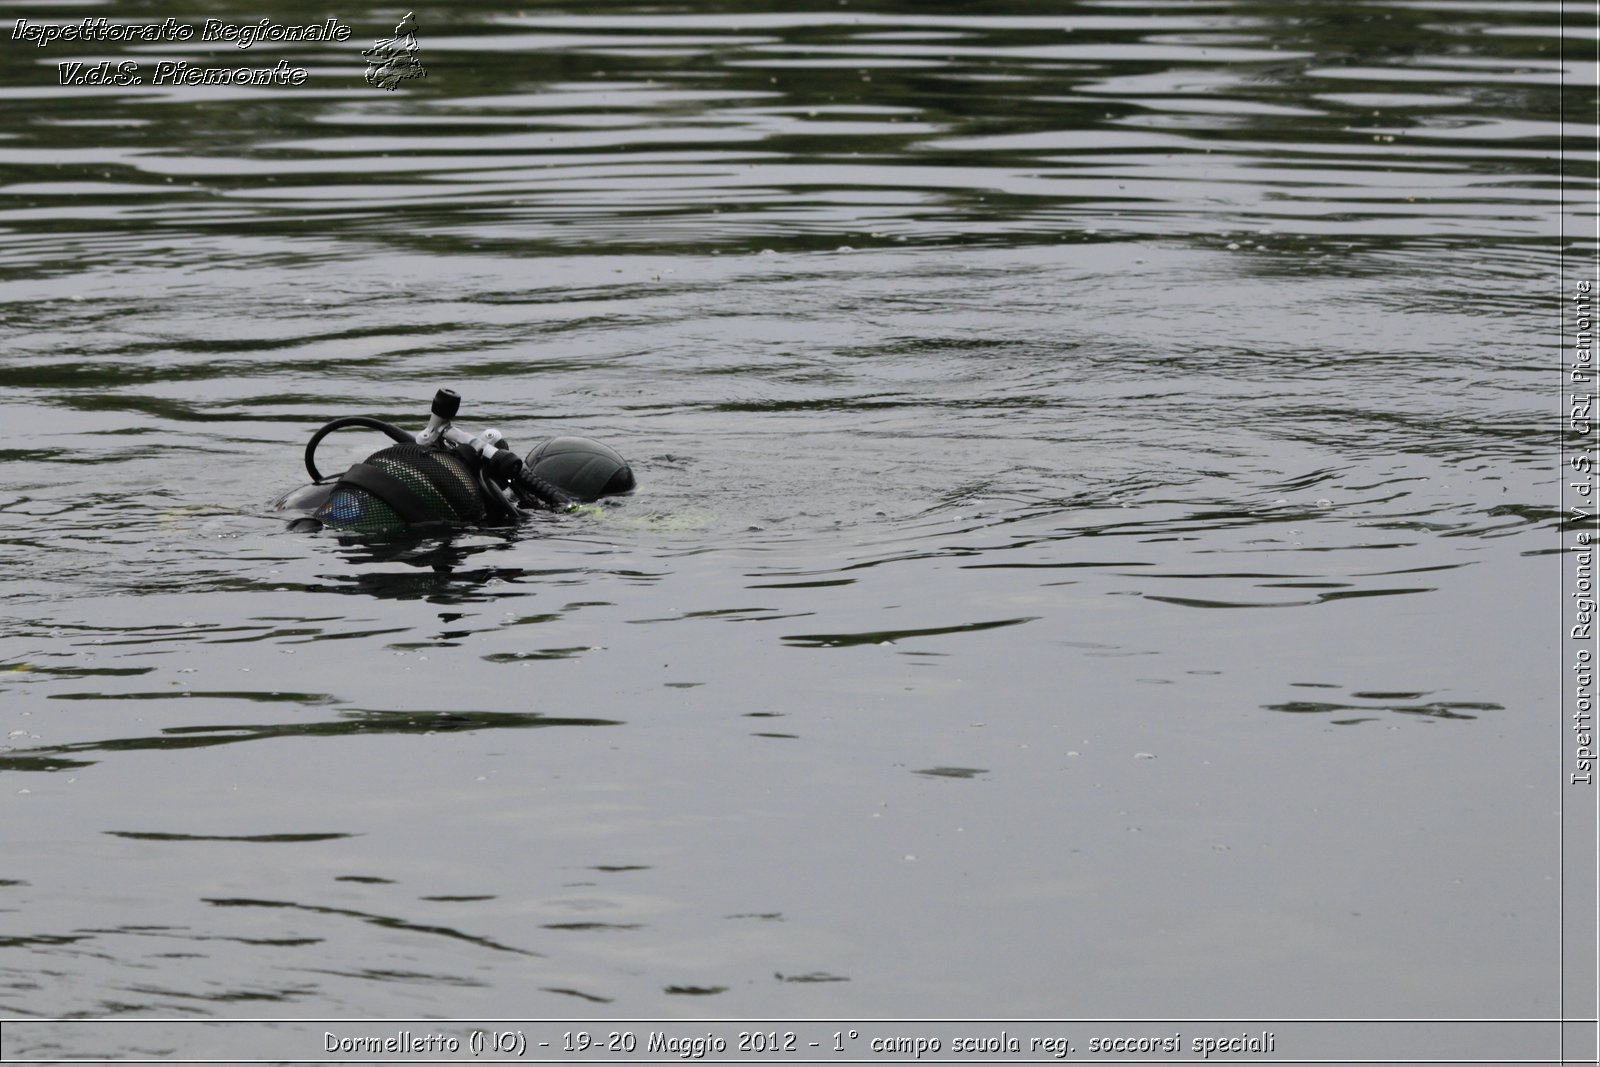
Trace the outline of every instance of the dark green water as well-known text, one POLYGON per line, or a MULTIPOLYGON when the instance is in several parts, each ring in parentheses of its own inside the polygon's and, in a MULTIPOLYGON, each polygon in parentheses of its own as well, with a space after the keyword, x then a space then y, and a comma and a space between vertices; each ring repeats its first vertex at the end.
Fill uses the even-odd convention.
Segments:
MULTIPOLYGON (((0 736, 0 1017, 1552 1017, 1558 1013, 1559 475, 1558 262, 1592 228, 1593 29, 1552 3, 742 3, 420 6, 420 77, 389 93, 364 83, 361 53, 402 11, 275 6, 6 5, 0 36, 0 736), (642 491, 592 517, 537 517, 515 534, 468 534, 404 558, 285 531, 269 502, 302 480, 300 449, 323 420, 366 412, 419 428, 437 386, 463 394, 461 421, 527 444, 556 431, 600 437, 634 461, 642 491), (345 44, 28 44, 12 23, 163 18, 345 22, 345 44), (302 87, 155 86, 157 63, 269 67, 282 59, 309 72, 302 87), (59 62, 135 61, 139 86, 61 86, 59 62)), ((99 1030, 68 1052, 131 1055, 137 1033, 99 1030)), ((331 441, 323 465, 359 458, 382 442, 355 435, 331 441)))

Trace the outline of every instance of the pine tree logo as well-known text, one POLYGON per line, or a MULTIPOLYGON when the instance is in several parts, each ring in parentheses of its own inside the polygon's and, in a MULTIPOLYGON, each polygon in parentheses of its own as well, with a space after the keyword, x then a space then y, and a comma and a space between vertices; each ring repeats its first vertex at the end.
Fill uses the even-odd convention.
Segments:
POLYGON ((412 78, 425 77, 427 73, 418 57, 419 48, 415 32, 417 27, 413 13, 408 12, 396 27, 394 37, 376 40, 374 46, 362 52, 368 63, 364 78, 370 85, 392 91, 396 89, 401 81, 412 78))

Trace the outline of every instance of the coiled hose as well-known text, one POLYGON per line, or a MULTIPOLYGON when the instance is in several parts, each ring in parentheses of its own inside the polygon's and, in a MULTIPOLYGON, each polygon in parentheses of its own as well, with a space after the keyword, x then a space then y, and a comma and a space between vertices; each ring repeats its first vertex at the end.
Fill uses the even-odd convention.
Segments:
POLYGON ((334 419, 314 433, 305 450, 305 462, 306 468, 314 483, 323 485, 325 481, 315 464, 315 451, 324 437, 337 430, 352 427, 360 427, 379 430, 401 444, 415 442, 415 436, 392 424, 370 416, 347 416, 334 419))

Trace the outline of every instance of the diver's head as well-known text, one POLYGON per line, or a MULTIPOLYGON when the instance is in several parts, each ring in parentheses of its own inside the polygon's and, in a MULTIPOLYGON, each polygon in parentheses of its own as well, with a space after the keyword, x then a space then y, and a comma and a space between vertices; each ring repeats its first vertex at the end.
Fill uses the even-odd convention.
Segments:
POLYGON ((528 452, 523 464, 536 475, 552 483, 580 501, 590 502, 604 496, 631 493, 636 487, 636 480, 629 464, 614 448, 589 439, 571 436, 558 436, 541 442, 528 452))

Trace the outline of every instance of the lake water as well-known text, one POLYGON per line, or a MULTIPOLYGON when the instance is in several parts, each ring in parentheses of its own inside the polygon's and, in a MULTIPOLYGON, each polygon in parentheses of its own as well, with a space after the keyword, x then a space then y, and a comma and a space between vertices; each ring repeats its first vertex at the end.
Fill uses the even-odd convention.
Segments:
MULTIPOLYGON (((1553 1018, 1561 1014, 1563 745, 1560 276, 1562 256, 1592 256, 1594 26, 1552 2, 931 3, 436 5, 416 10, 419 76, 389 93, 364 82, 362 53, 405 12, 278 3, 173 9, 178 24, 343 21, 347 43, 19 41, 13 23, 139 22, 111 4, 6 5, 0 43, 0 420, 0 1014, 3 1018, 1148 1019, 1553 1018), (419 429, 437 387, 461 392, 463 426, 496 426, 521 447, 561 431, 603 439, 632 460, 641 489, 592 513, 398 548, 288 532, 272 500, 301 482, 308 435, 331 417, 368 413, 419 429), (266 67, 305 68, 302 86, 156 85, 158 63, 266 67), (62 85, 60 63, 137 62, 140 85, 62 85)), ((176 1029, 18 1030, 9 1056, 136 1055, 176 1029)), ((384 441, 352 432, 324 444, 324 468, 359 459, 384 441)))

